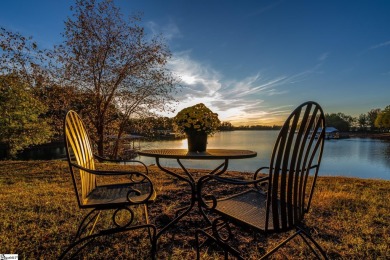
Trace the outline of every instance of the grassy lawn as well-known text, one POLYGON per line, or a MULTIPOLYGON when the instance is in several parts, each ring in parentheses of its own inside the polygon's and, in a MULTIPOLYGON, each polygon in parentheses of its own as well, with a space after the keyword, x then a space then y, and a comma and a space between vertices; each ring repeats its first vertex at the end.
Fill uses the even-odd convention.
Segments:
MULTIPOLYGON (((76 231, 78 223, 87 212, 79 210, 77 205, 66 161, 1 161, 0 166, 0 254, 19 254, 19 259, 56 259, 70 242, 76 231)), ((318 182, 310 212, 306 216, 306 225, 314 237, 322 246, 331 259, 390 259, 390 181, 332 177, 320 177, 318 182)), ((140 231, 99 240, 83 251, 81 258, 98 259, 148 259, 149 245, 146 232, 140 231)), ((194 233, 195 229, 206 225, 195 212, 184 218, 159 239, 158 259, 195 259, 195 247, 194 233)), ((150 218, 159 228, 174 215, 175 211, 189 195, 184 185, 162 173, 155 167, 150 167, 150 175, 154 182, 158 193, 158 199, 150 208, 150 218)), ((273 235, 266 238, 234 229, 240 242, 236 244, 248 259, 255 259, 280 241, 286 235, 273 235)), ((275 259, 309 259, 314 257, 298 237, 274 255, 275 259)), ((202 259, 224 258, 215 246, 202 251, 202 259)), ((126 169, 127 166, 119 165, 102 164, 98 166, 109 169, 115 168, 126 169)), ((236 172, 230 172, 231 175, 241 174, 236 172)))

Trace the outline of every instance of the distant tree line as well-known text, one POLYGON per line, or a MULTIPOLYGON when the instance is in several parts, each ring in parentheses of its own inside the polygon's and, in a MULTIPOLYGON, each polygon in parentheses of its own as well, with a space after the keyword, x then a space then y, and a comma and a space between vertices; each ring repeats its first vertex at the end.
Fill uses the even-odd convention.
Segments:
POLYGON ((390 129, 390 106, 386 106, 382 111, 380 108, 372 109, 365 114, 361 114, 357 117, 353 117, 342 113, 337 113, 325 114, 327 126, 331 126, 336 128, 340 131, 346 132, 349 131, 377 132, 388 132, 390 129))
MULTIPOLYGON (((382 110, 380 109, 373 109, 365 114, 362 114, 357 117, 353 117, 340 112, 338 113, 329 113, 325 114, 326 124, 327 127, 334 127, 343 132, 353 131, 376 132, 385 132, 390 130, 390 105, 382 110)), ((154 136, 158 130, 175 131, 173 122, 173 118, 165 117, 150 117, 146 118, 133 120, 129 126, 131 128, 125 129, 129 132, 136 133, 150 136, 154 136)), ((281 126, 277 125, 268 126, 266 125, 245 125, 235 126, 231 123, 226 121, 221 123, 218 129, 220 131, 247 130, 280 130, 281 126)))
POLYGON ((223 131, 243 130, 280 130, 281 128, 281 126, 275 125, 271 126, 261 125, 246 125, 234 126, 229 122, 222 122, 218 130, 223 131))
MULTIPOLYGON (((174 122, 173 117, 146 117, 148 118, 133 119, 128 125, 126 132, 134 134, 140 134, 144 136, 151 137, 157 137, 162 133, 167 133, 176 131, 174 122)), ((222 124, 218 127, 218 131, 223 131, 246 130, 278 130, 282 127, 275 125, 271 126, 259 125, 248 126, 250 125, 244 126, 233 126, 232 123, 226 121, 220 123, 222 124)))

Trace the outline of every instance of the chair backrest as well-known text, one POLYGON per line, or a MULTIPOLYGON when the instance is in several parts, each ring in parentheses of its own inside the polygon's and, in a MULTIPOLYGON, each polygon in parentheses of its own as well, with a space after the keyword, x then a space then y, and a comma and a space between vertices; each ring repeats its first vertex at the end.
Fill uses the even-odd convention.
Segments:
POLYGON ((91 143, 84 125, 78 114, 74 111, 70 110, 67 114, 64 121, 65 142, 67 158, 68 160, 74 186, 79 205, 96 186, 96 176, 83 170, 75 169, 78 166, 88 169, 95 170, 95 165, 91 143), (75 171, 79 171, 81 187, 78 187, 78 181, 76 180, 75 171), (81 195, 79 191, 79 190, 81 190, 81 195))
POLYGON ((270 165, 270 179, 268 188, 266 228, 272 227, 276 231, 284 231, 293 228, 303 220, 304 215, 309 209, 321 161, 323 149, 325 133, 325 120, 323 110, 317 103, 309 101, 302 104, 296 108, 286 120, 277 138, 272 155, 270 165))

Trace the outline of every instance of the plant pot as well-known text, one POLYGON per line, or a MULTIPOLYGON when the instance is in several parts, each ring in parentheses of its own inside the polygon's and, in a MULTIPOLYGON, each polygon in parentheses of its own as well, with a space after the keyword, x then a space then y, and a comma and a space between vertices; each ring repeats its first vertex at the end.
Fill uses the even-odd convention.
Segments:
POLYGON ((188 147, 188 151, 191 152, 202 152, 206 151, 207 145, 207 134, 205 133, 198 133, 194 134, 187 134, 188 147))

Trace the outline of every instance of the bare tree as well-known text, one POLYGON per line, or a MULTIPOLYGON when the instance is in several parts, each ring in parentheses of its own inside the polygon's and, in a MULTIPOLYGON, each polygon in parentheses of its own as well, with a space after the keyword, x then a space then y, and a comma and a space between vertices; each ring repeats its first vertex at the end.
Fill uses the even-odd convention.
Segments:
POLYGON ((47 69, 44 65, 48 59, 48 51, 40 49, 32 37, 26 37, 19 33, 8 30, 4 28, 0 28, 0 75, 16 75, 32 88, 39 87, 48 80, 48 73, 47 69))
POLYGON ((98 154, 103 155, 106 128, 110 117, 109 112, 113 105, 117 107, 123 120, 146 107, 152 107, 161 109, 164 102, 172 99, 171 93, 175 88, 177 82, 171 73, 166 70, 165 66, 171 54, 161 37, 147 38, 143 28, 137 24, 141 21, 140 15, 132 15, 128 21, 124 20, 120 11, 111 0, 96 1, 92 0, 77 0, 74 6, 72 6, 73 16, 68 18, 65 23, 64 44, 56 47, 59 62, 63 65, 65 79, 87 92, 93 104, 91 111, 91 121, 96 130, 98 154))

